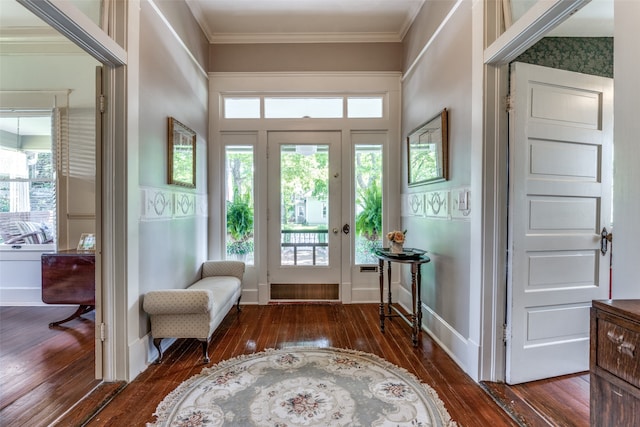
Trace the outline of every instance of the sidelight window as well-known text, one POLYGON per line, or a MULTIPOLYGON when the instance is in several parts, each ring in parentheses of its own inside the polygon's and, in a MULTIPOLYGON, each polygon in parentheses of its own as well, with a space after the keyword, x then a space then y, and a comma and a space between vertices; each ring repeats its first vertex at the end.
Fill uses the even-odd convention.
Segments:
POLYGON ((254 255, 254 151, 253 146, 227 146, 225 151, 226 183, 226 258, 241 260, 253 265, 254 255))
POLYGON ((355 177, 354 181, 355 207, 355 264, 366 264, 377 263, 377 259, 373 254, 373 249, 382 246, 383 241, 382 230, 382 205, 383 201, 382 192, 382 145, 356 144, 355 148, 354 165, 355 177))

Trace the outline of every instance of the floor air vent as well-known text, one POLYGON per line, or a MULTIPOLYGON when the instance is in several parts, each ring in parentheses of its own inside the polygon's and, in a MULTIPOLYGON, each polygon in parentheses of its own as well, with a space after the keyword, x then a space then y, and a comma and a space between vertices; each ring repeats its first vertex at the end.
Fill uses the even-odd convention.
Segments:
POLYGON ((283 284, 271 283, 271 300, 339 300, 339 286, 337 283, 331 284, 283 284))

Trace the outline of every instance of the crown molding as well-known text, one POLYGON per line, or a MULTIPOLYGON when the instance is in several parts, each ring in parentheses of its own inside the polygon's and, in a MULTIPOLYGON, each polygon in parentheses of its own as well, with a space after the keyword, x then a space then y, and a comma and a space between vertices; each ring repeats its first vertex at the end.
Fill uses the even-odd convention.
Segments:
POLYGON ((233 34, 223 33, 213 34, 208 37, 211 44, 274 44, 297 43, 400 43, 402 40, 402 35, 398 33, 235 33, 233 34))
POLYGON ((0 54, 5 55, 29 55, 33 54, 44 55, 71 54, 84 54, 84 51, 65 37, 55 30, 49 27, 12 27, 0 29, 0 54))

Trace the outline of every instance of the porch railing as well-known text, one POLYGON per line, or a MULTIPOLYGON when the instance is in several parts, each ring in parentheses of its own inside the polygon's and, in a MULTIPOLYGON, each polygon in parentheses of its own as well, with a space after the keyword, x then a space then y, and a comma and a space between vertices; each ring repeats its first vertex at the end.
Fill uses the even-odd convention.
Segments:
MULTIPOLYGON (((311 252, 311 265, 318 265, 319 257, 323 258, 322 254, 318 251, 318 248, 328 248, 328 230, 281 230, 281 241, 282 257, 283 263, 288 264, 285 260, 285 248, 293 248, 293 265, 299 265, 299 261, 304 264, 309 259, 305 257, 299 260, 299 252, 311 252)), ((321 259, 322 265, 326 265, 327 260, 321 259)), ((326 250, 324 257, 326 258, 326 250)))

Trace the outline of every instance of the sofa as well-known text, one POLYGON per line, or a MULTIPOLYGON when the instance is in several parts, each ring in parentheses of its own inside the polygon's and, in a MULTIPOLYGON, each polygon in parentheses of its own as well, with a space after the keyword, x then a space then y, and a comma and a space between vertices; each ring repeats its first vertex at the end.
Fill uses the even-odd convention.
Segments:
POLYGON ((154 290, 144 294, 143 309, 150 315, 151 331, 154 345, 158 351, 159 355, 156 363, 161 363, 163 355, 160 344, 163 338, 195 338, 202 342, 204 362, 209 364, 208 347, 212 334, 235 304, 238 312, 240 312, 241 285, 245 269, 244 261, 207 261, 202 264, 201 278, 185 289, 154 290))
POLYGON ((49 227, 44 222, 40 223, 29 221, 19 221, 0 221, 0 236, 5 244, 42 244, 51 243, 55 240, 49 227))

